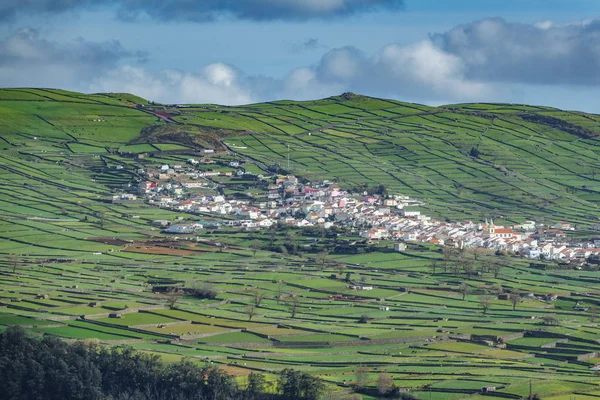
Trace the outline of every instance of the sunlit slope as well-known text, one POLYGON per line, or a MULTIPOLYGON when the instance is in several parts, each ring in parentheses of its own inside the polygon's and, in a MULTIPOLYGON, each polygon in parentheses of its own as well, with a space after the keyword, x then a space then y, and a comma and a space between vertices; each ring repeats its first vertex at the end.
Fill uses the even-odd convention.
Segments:
MULTIPOLYGON (((520 219, 542 216, 588 222, 597 217, 600 185, 595 172, 599 165, 600 143, 594 133, 600 131, 600 116, 567 112, 547 108, 504 105, 468 105, 434 108, 361 97, 348 100, 337 97, 321 101, 302 103, 280 102, 233 109, 220 113, 213 123, 223 125, 241 118, 263 124, 268 124, 268 128, 226 140, 234 150, 267 164, 278 163, 286 169, 289 144, 290 171, 309 178, 326 177, 345 182, 349 187, 385 185, 390 192, 398 192, 429 202, 428 208, 437 215, 453 218, 479 218, 485 216, 502 216, 520 219)), ((202 123, 208 125, 212 122, 205 119, 202 123)))
MULTIPOLYGON (((3 157, 23 151, 23 147, 35 146, 38 153, 47 150, 34 137, 43 137, 45 146, 52 145, 53 156, 44 154, 45 161, 103 153, 102 160, 106 161, 120 149, 140 151, 144 143, 181 143, 191 147, 190 136, 197 135, 196 146, 216 145, 220 139, 232 150, 265 167, 278 164, 282 169, 290 172, 310 179, 333 178, 349 188, 364 188, 384 185, 390 193, 401 193, 427 202, 427 213, 452 219, 496 217, 501 216, 515 220, 542 217, 549 219, 591 223, 597 221, 599 213, 600 185, 596 172, 600 164, 600 116, 541 107, 499 104, 470 104, 433 107, 347 94, 326 99, 306 102, 282 101, 234 107, 210 105, 191 105, 184 107, 149 104, 143 99, 127 94, 105 94, 87 95, 65 91, 34 89, 0 89, 0 149, 4 149, 3 157)), ((89 163, 98 173, 103 167, 90 158, 89 163)))

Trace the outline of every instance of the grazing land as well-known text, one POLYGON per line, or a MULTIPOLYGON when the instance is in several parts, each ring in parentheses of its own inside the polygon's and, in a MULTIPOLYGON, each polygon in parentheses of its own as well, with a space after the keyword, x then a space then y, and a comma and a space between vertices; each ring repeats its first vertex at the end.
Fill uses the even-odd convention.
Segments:
MULTIPOLYGON (((245 159, 245 170, 257 175, 291 173, 305 180, 331 180, 348 190, 371 190, 383 185, 387 193, 407 195, 422 202, 423 212, 447 220, 499 218, 519 224, 527 220, 570 223, 579 227, 573 235, 594 238, 599 220, 600 116, 543 107, 497 104, 473 104, 432 107, 347 94, 313 102, 284 101, 236 107, 208 105, 167 106, 124 94, 85 94, 45 89, 3 89, 0 98, 0 331, 17 324, 34 334, 98 341, 111 345, 127 345, 171 363, 186 359, 203 366, 208 362, 235 376, 243 384, 251 372, 264 372, 272 381, 280 371, 290 367, 325 380, 331 399, 356 391, 366 399, 376 398, 383 374, 390 374, 393 385, 423 399, 478 399, 485 387, 502 398, 528 397, 530 390, 545 398, 596 398, 600 393, 600 379, 593 368, 600 363, 600 330, 596 316, 600 300, 598 264, 591 261, 578 268, 544 261, 534 263, 502 253, 477 253, 465 248, 450 252, 432 244, 414 242, 398 253, 393 242, 362 240, 351 230, 300 229, 280 225, 261 230, 233 229, 225 224, 232 216, 196 215, 155 206, 139 200, 115 202, 110 199, 142 179, 144 169, 185 162, 191 158, 210 158, 201 168, 226 170, 233 159, 245 159), (166 234, 154 221, 193 222, 201 218, 224 222, 194 233, 166 234)), ((212 177, 207 192, 260 198, 266 196, 264 188, 232 175, 212 177)))

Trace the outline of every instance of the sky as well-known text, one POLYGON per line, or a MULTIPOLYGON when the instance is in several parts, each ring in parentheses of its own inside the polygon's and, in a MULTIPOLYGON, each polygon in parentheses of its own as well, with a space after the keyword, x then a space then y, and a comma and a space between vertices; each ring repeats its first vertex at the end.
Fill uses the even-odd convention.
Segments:
POLYGON ((501 102, 546 105, 567 109, 600 113, 600 2, 595 0, 161 0, 0 0, 0 87, 51 87, 91 93, 102 92, 128 92, 162 103, 215 103, 229 105, 286 99, 303 100, 322 98, 350 91, 366 95, 434 105, 470 102, 501 102))

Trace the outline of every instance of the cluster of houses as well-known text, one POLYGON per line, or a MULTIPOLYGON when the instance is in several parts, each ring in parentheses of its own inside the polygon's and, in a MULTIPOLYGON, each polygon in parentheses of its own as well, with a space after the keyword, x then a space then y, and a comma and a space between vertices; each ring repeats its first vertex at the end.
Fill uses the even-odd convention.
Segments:
MULTIPOLYGON (((222 195, 209 193, 208 187, 215 184, 209 178, 216 175, 232 176, 233 171, 213 171, 203 172, 180 165, 164 165, 156 170, 141 170, 148 178, 137 185, 137 194, 143 196, 148 203, 161 207, 189 213, 204 214, 226 217, 220 225, 250 229, 268 228, 277 223, 295 227, 317 226, 326 229, 336 226, 349 228, 364 239, 373 240, 385 239, 400 242, 394 247, 398 251, 406 250, 405 242, 422 242, 445 246, 489 249, 495 251, 506 251, 533 259, 562 260, 583 260, 600 255, 600 239, 583 242, 568 240, 565 232, 574 229, 569 223, 561 222, 553 226, 544 226, 531 221, 512 227, 496 225, 493 220, 477 224, 471 221, 457 222, 443 222, 424 215, 417 208, 424 204, 405 196, 381 196, 367 193, 351 194, 341 189, 336 183, 328 181, 304 183, 294 176, 259 177, 264 180, 270 178, 265 195, 260 201, 229 199, 222 195)), ((191 233, 207 227, 202 224, 170 225, 165 231, 171 233, 191 233)), ((113 197, 113 202, 125 202, 135 198, 131 193, 113 197)), ((199 160, 190 159, 187 164, 212 163, 211 159, 199 160)), ((232 161, 230 167, 234 169, 240 167, 239 162, 232 161)))

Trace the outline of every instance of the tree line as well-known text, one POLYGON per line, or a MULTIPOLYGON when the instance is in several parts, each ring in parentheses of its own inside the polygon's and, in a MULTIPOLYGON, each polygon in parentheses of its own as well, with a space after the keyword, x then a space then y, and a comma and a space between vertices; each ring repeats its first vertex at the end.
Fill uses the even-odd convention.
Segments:
POLYGON ((211 365, 199 366, 189 361, 170 364, 162 363, 158 356, 140 352, 126 346, 108 347, 89 341, 65 342, 48 334, 41 338, 30 336, 20 327, 10 327, 0 335, 0 391, 2 399, 13 400, 29 399, 34 400, 180 400, 263 400, 316 400, 324 390, 324 383, 319 379, 305 373, 291 369, 284 369, 278 377, 275 390, 268 390, 270 385, 263 374, 251 372, 246 387, 240 387, 232 376, 211 365))

